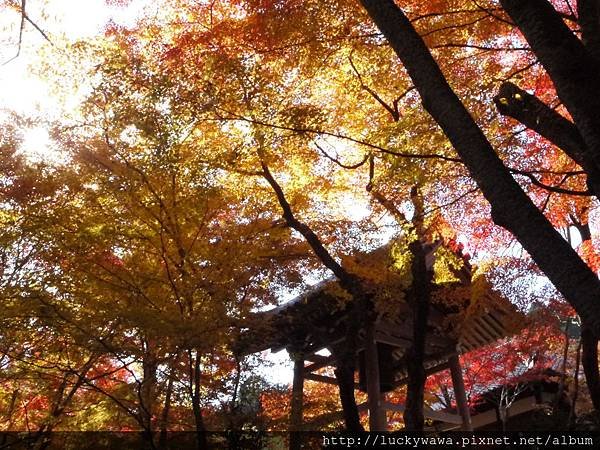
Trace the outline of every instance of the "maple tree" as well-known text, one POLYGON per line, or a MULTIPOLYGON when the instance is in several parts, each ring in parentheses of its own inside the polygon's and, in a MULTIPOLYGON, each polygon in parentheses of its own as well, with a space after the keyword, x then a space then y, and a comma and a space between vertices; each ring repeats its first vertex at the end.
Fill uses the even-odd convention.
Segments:
MULTIPOLYGON (((327 267, 354 300, 354 316, 361 317, 379 279, 346 255, 377 246, 386 227, 404 235, 412 254, 415 303, 415 360, 407 402, 407 426, 421 429, 425 376, 418 356, 423 343, 431 273, 420 267, 418 240, 433 237, 421 232, 413 241, 408 221, 441 224, 435 233, 462 236, 468 251, 485 255, 498 266, 511 237, 495 228, 491 220, 512 233, 583 320, 583 364, 596 409, 600 408, 597 339, 600 327, 598 259, 592 236, 591 199, 597 197, 600 136, 598 120, 598 6, 591 0, 568 4, 543 0, 482 2, 440 0, 435 2, 353 1, 230 1, 192 2, 172 0, 131 28, 108 25, 105 37, 69 46, 70 54, 55 57, 71 70, 55 78, 92 76, 86 101, 54 129, 57 141, 69 159, 69 167, 31 166, 15 155, 18 142, 3 143, 3 222, 4 264, 16 273, 6 273, 6 321, 28 314, 43 322, 4 336, 9 357, 21 354, 11 348, 12 339, 25 349, 28 335, 65 336, 64 348, 86 348, 75 362, 56 349, 48 349, 60 379, 66 367, 74 373, 65 379, 75 401, 84 386, 110 398, 136 426, 148 432, 179 426, 205 431, 202 407, 210 409, 210 397, 230 388, 217 382, 218 374, 233 372, 234 358, 228 348, 248 313, 327 267), (583 241, 576 252, 558 230, 578 229, 583 241), (193 424, 172 422, 187 400, 192 409, 193 424), (13 300, 24 293, 34 299, 25 306, 13 300), (384 213, 396 220, 381 226, 376 222, 384 213), (100 386, 117 369, 114 385, 100 386)), ((348 428, 361 429, 353 395, 354 350, 351 340, 337 372, 348 428)), ((514 268, 523 278, 535 273, 524 256, 514 268)), ((59 397, 42 407, 51 413, 71 407, 59 397)), ((13 391, 7 386, 3 400, 13 417, 13 391)))
MULTIPOLYGON (((555 300, 551 308, 540 307, 528 316, 528 326, 516 335, 499 342, 463 355, 464 379, 469 405, 475 411, 479 403, 492 403, 497 409, 500 422, 505 426, 511 404, 526 390, 531 382, 537 382, 554 377, 560 372, 547 373, 549 368, 562 366, 563 374, 566 378, 567 354, 561 355, 560 347, 564 347, 568 330, 564 331, 560 328, 574 312, 563 303, 555 300)), ((428 398, 431 405, 441 405, 445 408, 451 409, 455 407, 455 400, 451 387, 450 374, 445 371, 429 376, 426 389, 433 394, 428 398)), ((563 401, 562 396, 564 392, 559 388, 555 395, 554 414, 558 413, 558 404, 563 401)))

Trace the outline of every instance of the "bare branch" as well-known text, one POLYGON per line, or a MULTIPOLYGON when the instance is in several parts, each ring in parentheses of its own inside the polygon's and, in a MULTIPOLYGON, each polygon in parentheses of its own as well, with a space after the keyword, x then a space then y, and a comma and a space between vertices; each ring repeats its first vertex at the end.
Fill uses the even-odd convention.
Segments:
POLYGON ((362 89, 366 91, 379 103, 389 112, 395 122, 399 122, 400 116, 398 109, 398 102, 394 101, 393 107, 386 102, 372 89, 367 85, 364 82, 361 75, 358 70, 355 66, 351 54, 348 58, 351 66, 357 76, 360 83, 362 89))
POLYGON ((532 48, 526 47, 517 46, 513 47, 498 47, 490 46, 475 44, 462 43, 452 42, 447 43, 434 45, 430 48, 436 49, 445 48, 462 48, 477 49, 491 51, 523 51, 530 52, 532 48))
POLYGON ((370 154, 366 154, 363 159, 359 162, 354 164, 346 164, 342 163, 339 159, 328 154, 318 143, 314 142, 315 147, 328 159, 344 169, 354 170, 362 166, 366 163, 370 156, 370 154))
POLYGON ((360 283, 356 283, 356 277, 345 270, 331 255, 311 228, 297 219, 294 214, 291 206, 287 200, 281 187, 273 176, 263 158, 261 156, 261 166, 264 173, 264 177, 270 185, 275 193, 279 203, 283 211, 283 216, 289 226, 297 231, 304 237, 323 264, 336 275, 343 287, 347 289, 353 294, 360 283))
MULTIPOLYGON (((525 176, 535 185, 550 192, 568 195, 575 196, 583 196, 588 197, 593 195, 589 190, 583 191, 578 191, 561 188, 557 186, 553 186, 543 183, 536 178, 533 174, 529 172, 511 168, 509 172, 519 175, 525 176)), ((565 175, 561 184, 570 176, 565 175)))
POLYGON ((475 187, 461 194, 454 199, 446 203, 439 205, 428 210, 423 212, 422 215, 424 217, 434 212, 454 205, 459 202, 466 197, 470 195, 479 191, 479 187, 475 187))
POLYGON ((438 159, 450 162, 463 164, 460 158, 451 157, 435 153, 427 154, 400 152, 396 151, 359 139, 351 137, 341 133, 336 133, 305 127, 295 127, 272 123, 239 115, 226 110, 222 110, 229 116, 219 116, 219 120, 236 120, 251 123, 269 128, 291 131, 302 134, 302 133, 328 136, 362 145, 373 149, 383 153, 405 158, 424 159, 438 159))
POLYGON ((54 45, 46 33, 30 18, 26 12, 26 0, 21 0, 21 5, 14 4, 15 7, 20 10, 21 20, 20 19, 19 33, 17 47, 17 51, 15 55, 8 60, 1 64, 3 66, 18 58, 20 56, 22 47, 24 30, 25 28, 25 22, 29 23, 42 35, 44 39, 52 45, 54 45))

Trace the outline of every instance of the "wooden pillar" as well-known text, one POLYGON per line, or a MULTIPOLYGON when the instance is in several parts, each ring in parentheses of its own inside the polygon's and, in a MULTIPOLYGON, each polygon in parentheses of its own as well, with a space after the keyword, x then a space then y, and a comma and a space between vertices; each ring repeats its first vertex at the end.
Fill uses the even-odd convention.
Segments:
POLYGON ((369 431, 386 431, 387 427, 387 423, 386 412, 382 404, 382 397, 380 389, 380 380, 378 351, 374 333, 376 325, 372 323, 368 325, 365 340, 364 351, 368 400, 369 414, 369 431))
POLYGON ((450 368, 454 391, 458 410, 462 419, 462 431, 473 431, 468 404, 467 403, 466 393, 459 359, 457 355, 453 355, 448 360, 450 368))
POLYGON ((301 437, 299 433, 302 429, 303 425, 303 399, 304 377, 304 358, 302 353, 297 353, 293 352, 291 355, 294 361, 294 368, 292 392, 290 418, 290 432, 292 433, 290 437, 290 450, 297 450, 301 448, 301 437))

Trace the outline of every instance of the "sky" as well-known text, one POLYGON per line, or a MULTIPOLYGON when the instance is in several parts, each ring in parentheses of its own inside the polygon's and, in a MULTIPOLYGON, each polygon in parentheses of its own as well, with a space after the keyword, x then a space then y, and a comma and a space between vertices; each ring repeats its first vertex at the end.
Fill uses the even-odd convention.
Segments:
MULTIPOLYGON (((51 86, 33 69, 40 60, 40 52, 45 52, 46 57, 65 50, 64 37, 71 41, 89 38, 102 33, 104 26, 111 21, 124 25, 131 24, 147 4, 151 3, 147 0, 133 0, 127 7, 107 6, 105 0, 31 0, 26 3, 26 11, 31 20, 52 40, 52 45, 27 21, 24 27, 20 53, 17 57, 20 22, 21 18, 19 12, 0 8, 0 110, 10 110, 26 116, 31 116, 43 119, 50 119, 60 112, 59 101, 50 94, 51 86)), ((60 158, 50 149, 48 132, 42 125, 32 128, 26 135, 22 151, 34 158, 55 160, 60 158)), ((77 95, 77 89, 73 89, 73 97, 77 95)), ((77 99, 66 99, 66 104, 77 99)))

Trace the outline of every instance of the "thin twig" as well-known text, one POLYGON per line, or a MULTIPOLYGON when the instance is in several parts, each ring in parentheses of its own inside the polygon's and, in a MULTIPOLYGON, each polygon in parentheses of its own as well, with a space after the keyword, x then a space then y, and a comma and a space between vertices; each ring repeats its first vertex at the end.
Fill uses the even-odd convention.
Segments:
POLYGON ((302 133, 320 135, 333 137, 338 139, 345 140, 377 150, 383 153, 405 158, 426 159, 440 159, 446 161, 463 164, 463 161, 459 158, 451 157, 435 153, 429 154, 410 153, 394 151, 378 145, 359 139, 348 136, 341 133, 334 133, 316 129, 301 127, 295 127, 271 123, 239 115, 226 110, 221 110, 231 117, 219 116, 219 120, 234 120, 246 122, 270 128, 290 131, 302 134, 302 133))
POLYGON ((17 51, 15 55, 8 60, 1 64, 2 66, 6 65, 16 59, 20 56, 23 42, 23 37, 25 26, 25 22, 29 23, 42 35, 44 39, 52 45, 54 45, 47 34, 30 18, 26 12, 26 0, 21 0, 20 6, 16 4, 13 5, 20 10, 21 19, 20 21, 19 34, 17 46, 17 51))
POLYGON ((315 147, 328 159, 344 169, 354 170, 362 166, 366 163, 369 158, 370 154, 366 154, 363 159, 359 162, 354 164, 346 164, 342 163, 339 159, 330 155, 316 142, 314 142, 315 147))

